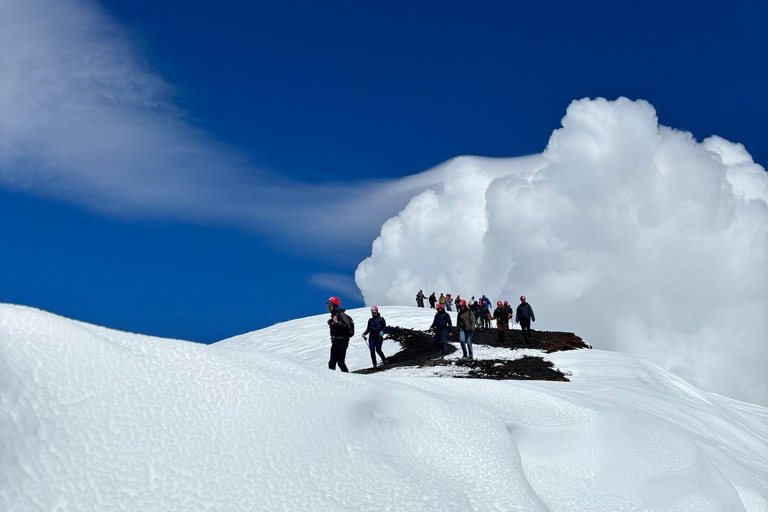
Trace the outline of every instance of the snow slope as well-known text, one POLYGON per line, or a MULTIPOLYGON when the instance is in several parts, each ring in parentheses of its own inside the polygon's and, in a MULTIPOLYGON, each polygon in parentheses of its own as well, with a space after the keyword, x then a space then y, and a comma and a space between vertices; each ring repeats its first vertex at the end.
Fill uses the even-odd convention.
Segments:
MULTIPOLYGON (((326 314, 289 322, 209 346, 112 331, 20 306, 0 305, 0 511, 202 510, 453 510, 610 511, 623 510, 768 511, 768 410, 699 391, 655 365, 613 353, 592 350, 554 354, 549 358, 572 376, 573 383, 426 378, 417 372, 382 373, 368 376, 327 371, 326 314)), ((430 313, 406 307, 382 311, 391 324, 427 328, 430 313)), ((360 333, 364 328, 365 311, 352 311, 360 333)), ((368 352, 359 346, 358 364, 367 364, 368 352)))

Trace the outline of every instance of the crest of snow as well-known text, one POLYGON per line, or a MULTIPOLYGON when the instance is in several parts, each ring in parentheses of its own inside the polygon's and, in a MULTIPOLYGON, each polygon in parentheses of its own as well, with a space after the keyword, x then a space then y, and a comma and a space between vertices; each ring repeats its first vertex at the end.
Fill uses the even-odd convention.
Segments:
POLYGON ((356 270, 356 281, 368 304, 413 304, 417 290, 448 292, 466 297, 487 294, 493 301, 526 295, 537 314, 537 325, 544 329, 574 331, 595 346, 649 359, 702 388, 752 402, 768 404, 768 314, 768 176, 742 146, 714 136, 698 143, 691 134, 659 125, 654 108, 646 101, 574 100, 542 155, 520 159, 455 158, 441 166, 447 176, 444 188, 419 193, 398 215, 385 222, 370 254, 356 270))
MULTIPOLYGON (((267 335, 284 341, 283 357, 276 357, 266 343, 236 339, 210 346, 118 332, 18 306, 0 305, 0 510, 144 511, 361 510, 439 510, 604 511, 629 510, 764 511, 768 506, 768 410, 700 391, 655 365, 610 352, 577 351, 549 356, 575 380, 571 383, 487 381, 379 374, 372 376, 328 372, 324 358, 314 363, 307 355, 327 330, 324 315, 273 326, 267 335)), ((406 327, 422 328, 427 311, 412 312, 384 311, 406 327)))

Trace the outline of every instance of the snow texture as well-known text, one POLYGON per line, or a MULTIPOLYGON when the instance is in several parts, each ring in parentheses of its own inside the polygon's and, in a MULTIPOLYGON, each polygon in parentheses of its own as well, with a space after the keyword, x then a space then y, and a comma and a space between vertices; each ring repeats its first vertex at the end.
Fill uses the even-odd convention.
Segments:
MULTIPOLYGON (((546 356, 573 379, 573 383, 427 378, 417 371, 361 375, 327 371, 326 314, 288 322, 209 346, 125 333, 70 320, 23 306, 0 305, 0 510, 17 512, 134 510, 151 511, 353 510, 528 511, 768 511, 768 409, 700 391, 652 363, 605 351, 583 350, 546 356)), ((392 323, 417 329, 429 326, 430 310, 384 307, 381 313, 392 323)), ((353 363, 365 364, 367 350, 351 351, 353 363)), ((368 311, 352 310, 360 331, 368 311)))
POLYGON ((457 293, 466 298, 486 293, 492 300, 507 299, 516 304, 518 296, 525 294, 537 313, 538 326, 544 329, 574 331, 597 348, 614 350, 651 360, 699 387, 746 401, 768 405, 768 273, 768 173, 753 161, 745 147, 715 136, 698 143, 691 134, 659 125, 654 108, 646 102, 621 98, 615 101, 583 99, 572 103, 542 155, 520 159, 458 157, 438 167, 446 175, 445 186, 415 195, 406 208, 383 225, 370 254, 356 270, 356 280, 367 304, 413 305, 417 290, 457 293))

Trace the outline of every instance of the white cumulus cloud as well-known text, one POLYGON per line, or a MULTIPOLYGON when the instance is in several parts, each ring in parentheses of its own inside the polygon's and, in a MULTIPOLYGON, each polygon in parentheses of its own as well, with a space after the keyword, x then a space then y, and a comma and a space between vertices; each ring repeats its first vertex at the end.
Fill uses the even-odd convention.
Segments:
POLYGON ((768 176, 742 145, 714 136, 698 143, 690 133, 659 125, 655 110, 649 103, 621 98, 615 101, 585 99, 573 102, 542 155, 520 159, 456 158, 440 166, 446 180, 441 190, 427 190, 415 196, 399 214, 385 222, 369 256, 357 267, 356 280, 368 304, 413 304, 418 289, 472 296, 486 293, 493 301, 526 295, 537 313, 537 328, 574 331, 599 348, 617 350, 655 361, 704 389, 751 402, 768 404, 768 275, 768 176))

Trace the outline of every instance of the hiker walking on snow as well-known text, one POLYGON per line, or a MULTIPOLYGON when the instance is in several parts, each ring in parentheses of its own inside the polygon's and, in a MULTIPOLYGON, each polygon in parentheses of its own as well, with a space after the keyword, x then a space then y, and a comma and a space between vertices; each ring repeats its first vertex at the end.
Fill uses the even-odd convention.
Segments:
POLYGON ((354 322, 345 312, 345 310, 340 308, 340 303, 339 299, 335 297, 331 297, 326 303, 326 305, 331 317, 327 322, 330 328, 331 346, 330 352, 329 369, 335 370, 338 362, 339 369, 343 372, 349 372, 345 362, 345 358, 350 339, 354 333, 354 322))
POLYGON ((445 298, 445 303, 446 309, 449 313, 450 312, 454 309, 452 309, 453 301, 451 294, 447 294, 445 298))
POLYGON ((425 296, 422 290, 419 290, 419 291, 416 297, 417 307, 424 308, 424 302, 425 296))
POLYGON ((531 336, 530 323, 535 320, 535 316, 531 306, 526 301, 525 295, 520 297, 521 304, 517 306, 515 321, 520 324, 523 334, 525 343, 528 344, 531 336))
POLYGON ((446 356, 446 342, 449 328, 452 326, 452 321, 450 316, 443 308, 442 304, 438 304, 436 313, 432 324, 430 330, 434 331, 434 344, 440 347, 442 352, 442 357, 446 356))
POLYGON ((496 321, 498 332, 498 339, 499 343, 505 343, 506 339, 507 331, 508 327, 509 315, 508 311, 501 301, 497 301, 497 306, 493 314, 493 316, 496 321))
POLYGON ((513 311, 511 306, 509 305, 508 301, 505 300, 503 303, 504 307, 507 311, 508 316, 507 325, 507 330, 511 329, 509 323, 512 319, 513 311))
POLYGON ((464 358, 469 358, 469 360, 473 360, 472 340, 476 325, 476 319, 474 314, 471 309, 467 307, 466 301, 461 300, 459 304, 459 309, 457 319, 457 326, 459 333, 459 338, 464 358))
POLYGON ((445 296, 442 292, 438 300, 438 303, 444 306, 445 306, 445 296))
POLYGON ((371 309, 372 318, 369 319, 366 330, 362 333, 362 338, 368 342, 373 368, 377 368, 376 354, 380 355, 382 362, 382 366, 386 364, 386 358, 382 350, 383 337, 386 329, 386 321, 379 313, 377 306, 373 306, 371 309), (371 339, 366 338, 367 334, 371 339))
POLYGON ((430 309, 435 309, 435 305, 436 301, 437 301, 435 292, 431 292, 433 293, 429 296, 430 309))

